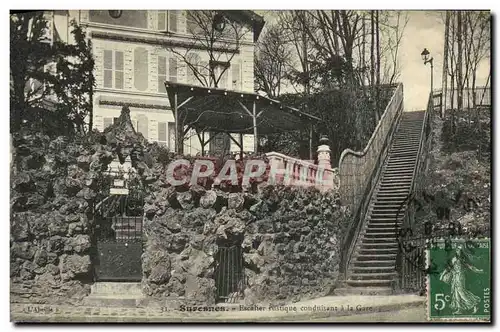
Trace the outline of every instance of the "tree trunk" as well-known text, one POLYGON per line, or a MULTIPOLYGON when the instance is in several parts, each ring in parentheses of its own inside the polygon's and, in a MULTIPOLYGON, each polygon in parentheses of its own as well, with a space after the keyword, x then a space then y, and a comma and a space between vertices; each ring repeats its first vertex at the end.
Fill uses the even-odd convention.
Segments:
POLYGON ((457 11, 457 47, 458 45, 457 53, 457 71, 458 69, 457 76, 457 97, 458 99, 457 104, 457 108, 458 112, 463 112, 463 74, 462 70, 463 66, 463 51, 462 21, 462 15, 461 11, 457 11))
POLYGON ((442 86, 442 100, 441 117, 443 118, 445 117, 447 98, 447 86, 448 78, 447 80, 448 72, 448 52, 449 34, 450 12, 448 11, 446 12, 445 29, 445 39, 443 57, 443 63, 442 86))
POLYGON ((375 44, 375 23, 374 12, 373 9, 370 13, 371 17, 371 35, 370 56, 371 64, 370 68, 371 72, 370 71, 371 77, 370 83, 371 87, 371 91, 372 107, 375 114, 376 124, 378 124, 379 120, 378 112, 377 111, 375 101, 375 93, 374 89, 375 83, 375 48, 374 50, 375 44))
POLYGON ((381 110, 380 95, 380 82, 381 78, 380 57, 380 38, 379 17, 379 12, 377 9, 376 14, 376 51, 377 56, 376 61, 377 74, 376 79, 376 100, 377 114, 380 114, 381 110))

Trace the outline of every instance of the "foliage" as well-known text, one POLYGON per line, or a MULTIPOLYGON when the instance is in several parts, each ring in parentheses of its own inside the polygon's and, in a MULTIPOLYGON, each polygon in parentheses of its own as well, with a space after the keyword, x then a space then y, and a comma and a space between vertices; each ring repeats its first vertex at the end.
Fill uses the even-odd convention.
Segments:
MULTIPOLYGON (((432 234, 449 233, 452 226, 455 235, 465 235, 477 237, 490 235, 491 214, 491 166, 488 158, 478 159, 478 143, 485 139, 484 135, 480 137, 476 136, 465 123, 465 121, 459 121, 465 125, 458 126, 460 135, 451 135, 452 118, 448 116, 445 120, 434 118, 433 128, 434 143, 430 155, 429 167, 422 187, 426 197, 432 197, 432 200, 424 200, 423 207, 417 217, 420 226, 429 223, 432 227, 432 234)), ((491 152, 489 148, 484 150, 491 152)))
POLYGON ((292 55, 291 50, 286 41, 282 36, 282 28, 278 25, 272 25, 261 38, 260 42, 256 45, 254 61, 255 91, 264 91, 271 98, 279 96, 281 91, 282 83, 286 78, 290 66, 292 55))
POLYGON ((19 130, 21 126, 33 126, 53 136, 63 133, 68 134, 84 131, 84 118, 88 115, 92 119, 92 91, 95 81, 93 75, 94 61, 92 57, 90 42, 86 41, 84 31, 73 22, 71 26, 75 44, 68 44, 49 38, 48 33, 48 24, 43 12, 26 12, 10 15, 10 41, 11 115, 12 126, 11 131, 19 130), (47 109, 51 110, 54 114, 48 114, 47 109))

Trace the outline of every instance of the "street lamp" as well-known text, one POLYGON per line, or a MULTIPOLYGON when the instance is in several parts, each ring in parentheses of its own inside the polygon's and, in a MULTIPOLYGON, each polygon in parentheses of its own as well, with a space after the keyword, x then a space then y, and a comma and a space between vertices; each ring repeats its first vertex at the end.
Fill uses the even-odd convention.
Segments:
POLYGON ((431 69, 431 95, 433 92, 433 59, 434 58, 430 57, 430 53, 425 47, 421 54, 422 60, 424 61, 424 65, 427 65, 425 64, 430 63, 431 69))

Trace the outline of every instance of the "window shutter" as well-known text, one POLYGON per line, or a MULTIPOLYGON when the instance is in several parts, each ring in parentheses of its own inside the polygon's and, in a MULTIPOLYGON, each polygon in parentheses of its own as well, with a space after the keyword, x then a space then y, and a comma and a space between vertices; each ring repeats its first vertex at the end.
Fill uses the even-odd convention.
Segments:
POLYGON ((144 137, 144 138, 148 139, 148 119, 146 115, 140 114, 139 116, 138 114, 137 120, 138 124, 137 125, 137 131, 141 133, 144 137))
POLYGON ((159 11, 158 12, 158 30, 162 31, 166 30, 166 23, 165 25, 166 20, 165 17, 166 19, 165 11, 161 10, 159 11))
POLYGON ((123 52, 119 51, 115 51, 115 88, 119 89, 123 89, 124 87, 124 71, 123 73, 124 67, 124 57, 123 52))
POLYGON ((158 122, 158 141, 163 142, 167 142, 167 123, 165 122, 158 122))
POLYGON ((232 77, 232 89, 235 90, 242 90, 241 85, 241 62, 239 61, 235 62, 234 62, 231 67, 232 77))
POLYGON ((173 32, 177 32, 177 28, 178 12, 174 10, 170 10, 169 13, 169 31, 173 32))
POLYGON ((178 73, 177 63, 177 59, 173 57, 172 57, 170 58, 169 59, 169 80, 173 82, 177 82, 178 73))
POLYGON ((167 66, 166 61, 167 61, 165 56, 158 56, 158 92, 166 92, 165 84, 164 83, 167 79, 167 66))
POLYGON ((219 79, 218 86, 219 88, 223 88, 226 89, 227 87, 228 77, 228 73, 229 69, 227 69, 221 68, 221 71, 219 72, 223 72, 219 79))
POLYGON ((210 82, 209 72, 208 63, 207 61, 200 61, 200 73, 201 75, 205 80, 207 84, 210 82))
POLYGON ((137 47, 134 51, 134 87, 138 90, 143 91, 147 90, 148 86, 148 53, 147 49, 141 47, 137 47))
POLYGON ((188 55, 188 63, 192 66, 187 66, 187 83, 190 84, 195 84, 200 81, 196 78, 196 70, 199 70, 199 65, 200 59, 199 55, 195 53, 192 53, 188 55), (195 69, 191 68, 194 67, 195 69))
POLYGON ((104 50, 104 55, 103 57, 104 61, 103 65, 104 71, 104 79, 103 86, 107 88, 112 88, 113 86, 112 82, 113 78, 113 52, 110 50, 104 50))
POLYGON ((104 129, 112 125, 113 123, 113 118, 111 117, 104 117, 103 120, 103 129, 104 129))

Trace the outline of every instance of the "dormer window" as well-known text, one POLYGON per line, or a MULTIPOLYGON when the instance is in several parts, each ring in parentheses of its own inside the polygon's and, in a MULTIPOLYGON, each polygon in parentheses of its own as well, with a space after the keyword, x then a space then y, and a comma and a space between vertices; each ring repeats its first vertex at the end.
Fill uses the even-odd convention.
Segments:
POLYGON ((178 20, 178 11, 174 10, 162 10, 158 11, 158 30, 164 32, 177 32, 178 30, 177 26, 178 20))

